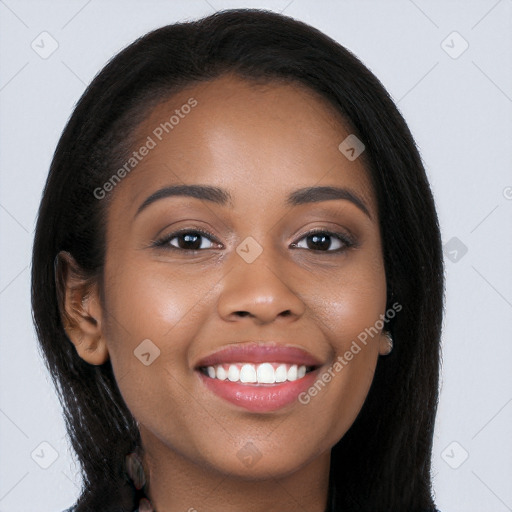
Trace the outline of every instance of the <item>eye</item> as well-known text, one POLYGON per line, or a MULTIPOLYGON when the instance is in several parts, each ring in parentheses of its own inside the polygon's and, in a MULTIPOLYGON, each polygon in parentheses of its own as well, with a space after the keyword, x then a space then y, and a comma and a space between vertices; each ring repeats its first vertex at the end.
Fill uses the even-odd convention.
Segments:
POLYGON ((153 246, 185 251, 193 251, 207 249, 211 248, 213 245, 211 239, 215 240, 215 237, 210 233, 198 229, 191 230, 189 229, 169 234, 153 243, 153 246), (207 240, 206 244, 202 242, 207 240))
POLYGON ((354 246, 355 244, 349 237, 343 233, 336 233, 325 230, 318 230, 307 233, 298 243, 292 243, 293 247, 309 249, 319 252, 340 252, 347 248, 354 246))
MULTIPOLYGON (((216 240, 213 234, 199 229, 186 229, 169 234, 153 242, 152 246, 181 251, 195 251, 209 249, 213 247, 216 240)), ((343 233, 337 233, 326 230, 317 230, 308 233, 296 243, 291 244, 292 247, 312 250, 318 252, 326 252, 337 253, 355 245, 355 242, 347 235, 343 233)))

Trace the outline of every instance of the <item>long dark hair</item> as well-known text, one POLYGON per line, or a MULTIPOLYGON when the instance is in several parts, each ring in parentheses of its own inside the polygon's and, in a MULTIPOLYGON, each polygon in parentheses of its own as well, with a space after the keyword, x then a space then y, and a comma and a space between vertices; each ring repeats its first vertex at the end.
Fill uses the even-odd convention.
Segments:
POLYGON ((380 360, 367 398, 354 424, 332 450, 330 481, 340 511, 434 511, 431 484, 431 455, 437 402, 444 289, 441 238, 434 202, 421 159, 407 125, 378 79, 348 50, 318 30, 292 18, 262 9, 223 10, 200 20, 173 24, 148 33, 116 55, 93 80, 79 101, 58 142, 43 194, 35 234, 32 265, 32 308, 40 346, 63 407, 68 434, 81 467, 84 488, 76 504, 76 511, 111 510, 132 511, 136 506, 137 492, 124 473, 124 457, 141 444, 138 428, 118 389, 110 361, 94 367, 80 358, 65 332, 58 301, 64 283, 55 277, 54 259, 61 250, 70 252, 88 277, 102 279, 105 249, 105 215, 110 199, 98 200, 92 192, 103 185, 125 159, 133 140, 134 129, 154 105, 189 85, 231 73, 252 81, 267 82, 284 81, 304 85, 326 99, 365 145, 364 159, 377 197, 388 293, 388 309, 396 302, 403 308, 390 323, 395 346, 392 354, 380 360))

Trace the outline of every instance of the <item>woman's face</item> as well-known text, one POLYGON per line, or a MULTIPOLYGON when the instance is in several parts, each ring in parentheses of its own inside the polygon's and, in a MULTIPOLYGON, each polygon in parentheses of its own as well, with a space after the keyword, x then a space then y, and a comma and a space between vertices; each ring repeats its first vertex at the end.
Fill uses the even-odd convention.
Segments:
POLYGON ((386 290, 376 199, 361 157, 351 161, 337 147, 350 133, 314 93, 292 85, 255 86, 228 75, 211 82, 194 85, 156 108, 137 130, 138 139, 128 175, 114 187, 108 211, 104 299, 98 324, 102 342, 108 351, 122 396, 139 424, 145 449, 156 459, 179 460, 219 472, 250 478, 285 475, 317 460, 327 460, 330 449, 352 425, 366 397, 380 353, 387 347, 380 332, 361 344, 357 337, 376 324, 385 312, 386 290), (194 197, 185 187, 200 186, 194 197), (169 193, 176 186, 183 187, 181 195, 169 193))

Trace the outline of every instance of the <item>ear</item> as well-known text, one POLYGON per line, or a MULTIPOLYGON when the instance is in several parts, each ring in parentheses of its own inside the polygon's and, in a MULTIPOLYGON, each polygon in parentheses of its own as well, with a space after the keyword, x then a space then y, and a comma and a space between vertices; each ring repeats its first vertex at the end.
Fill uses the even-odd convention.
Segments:
POLYGON ((68 251, 60 251, 55 260, 55 275, 59 308, 61 318, 66 334, 75 347, 79 356, 91 365, 100 365, 106 362, 109 357, 106 341, 102 331, 102 311, 97 281, 86 276, 87 275, 68 251))

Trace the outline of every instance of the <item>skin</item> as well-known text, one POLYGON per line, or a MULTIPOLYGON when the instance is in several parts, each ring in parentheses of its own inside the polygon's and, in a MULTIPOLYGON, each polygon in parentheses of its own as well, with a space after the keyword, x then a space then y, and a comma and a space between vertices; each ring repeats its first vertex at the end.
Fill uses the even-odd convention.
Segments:
MULTIPOLYGON (((352 425, 368 393, 378 360, 390 348, 382 334, 375 336, 306 406, 297 402, 271 413, 252 413, 227 402, 206 390, 193 366, 198 359, 228 345, 253 340, 276 341, 304 348, 323 362, 322 375, 365 329, 374 325, 386 308, 386 286, 376 201, 362 157, 350 162, 337 147, 350 132, 330 106, 315 93, 291 83, 256 86, 228 74, 211 82, 192 86, 156 107, 136 130, 140 143, 192 96, 199 102, 114 190, 107 218, 107 238, 103 297, 97 283, 83 282, 73 271, 67 273, 65 308, 71 320, 66 330, 80 357, 97 366, 110 358, 122 395, 139 425, 146 454, 144 461, 150 482, 149 494, 155 509, 171 512, 189 510, 261 512, 271 510, 324 512, 327 498, 330 450, 352 425), (146 198, 161 187, 178 184, 204 184, 228 189, 234 204, 223 206, 192 197, 170 197, 156 201, 136 216, 137 209, 146 198), (348 188, 365 202, 371 218, 348 200, 333 199, 296 206, 285 206, 285 198, 294 190, 311 186, 334 186, 348 188), (217 239, 201 238, 197 252, 150 246, 154 239, 184 229, 207 229, 217 239), (357 245, 335 252, 343 244, 334 235, 325 250, 311 243, 306 234, 316 228, 353 235, 357 245), (132 352, 147 338, 160 349, 160 355, 147 367, 132 352), (251 235, 264 251, 249 265, 235 249, 251 235), (249 468, 236 454, 251 442, 261 457, 249 468)), ((186 247, 181 236, 172 240, 173 246, 186 247)))

